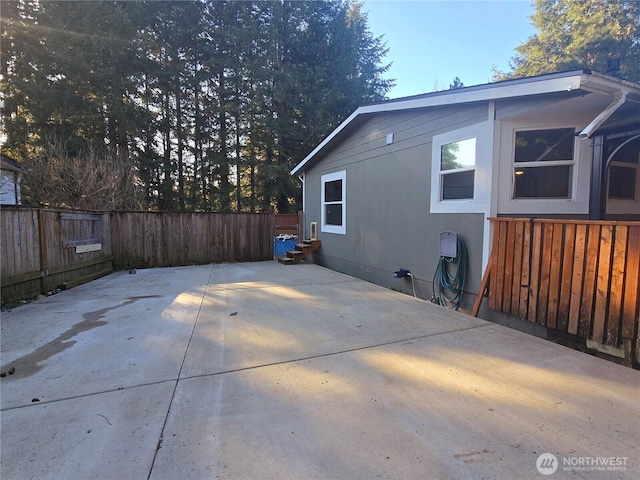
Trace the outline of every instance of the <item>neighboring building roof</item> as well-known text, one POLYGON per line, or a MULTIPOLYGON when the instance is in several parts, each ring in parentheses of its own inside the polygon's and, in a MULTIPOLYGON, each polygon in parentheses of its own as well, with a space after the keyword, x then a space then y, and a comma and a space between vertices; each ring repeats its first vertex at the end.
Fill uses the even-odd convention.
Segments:
POLYGON ((590 136, 608 119, 610 115, 626 101, 640 105, 640 87, 630 82, 585 70, 576 70, 565 72, 555 73, 504 81, 395 99, 361 106, 354 112, 331 133, 306 157, 290 172, 294 175, 303 172, 315 159, 332 146, 333 142, 352 131, 359 124, 358 120, 372 114, 451 105, 483 101, 489 101, 579 90, 589 93, 607 94, 613 96, 613 102, 584 129, 583 136, 590 136))
POLYGON ((4 170, 8 170, 16 172, 25 173, 27 172, 26 168, 24 167, 18 162, 3 154, 0 154, 0 168, 4 170))

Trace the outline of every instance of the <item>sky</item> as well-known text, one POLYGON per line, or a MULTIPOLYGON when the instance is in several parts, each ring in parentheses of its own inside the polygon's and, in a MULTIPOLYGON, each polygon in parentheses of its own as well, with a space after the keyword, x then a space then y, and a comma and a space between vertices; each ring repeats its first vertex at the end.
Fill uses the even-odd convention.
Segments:
POLYGON ((382 63, 393 63, 385 78, 395 79, 396 86, 387 94, 390 99, 447 89, 455 77, 459 77, 465 87, 489 83, 492 77, 492 66, 497 66, 499 70, 509 71, 509 61, 516 53, 514 49, 536 32, 529 19, 533 11, 530 0, 452 0, 446 1, 424 0, 365 0, 364 9, 368 14, 369 29, 375 37, 382 36, 389 50, 382 63))

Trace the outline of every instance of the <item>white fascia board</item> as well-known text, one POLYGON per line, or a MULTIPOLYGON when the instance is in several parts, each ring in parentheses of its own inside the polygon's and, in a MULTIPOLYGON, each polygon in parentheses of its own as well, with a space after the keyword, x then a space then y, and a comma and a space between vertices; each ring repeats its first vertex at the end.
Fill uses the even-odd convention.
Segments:
POLYGON ((294 176, 300 172, 306 163, 310 160, 321 150, 350 123, 361 113, 360 110, 364 107, 360 107, 355 111, 333 131, 308 155, 289 173, 294 176))
POLYGON ((358 116, 368 114, 399 111, 485 101, 490 101, 525 96, 575 90, 588 82, 591 75, 580 71, 563 74, 529 78, 465 88, 438 92, 417 98, 411 96, 405 100, 394 100, 360 107, 355 111, 328 136, 290 172, 293 176, 298 174, 310 160, 326 146, 358 116))
POLYGON ((593 73, 583 81, 581 86, 586 90, 596 93, 611 94, 621 93, 629 96, 640 96, 640 88, 638 85, 628 81, 606 76, 601 74, 593 73))

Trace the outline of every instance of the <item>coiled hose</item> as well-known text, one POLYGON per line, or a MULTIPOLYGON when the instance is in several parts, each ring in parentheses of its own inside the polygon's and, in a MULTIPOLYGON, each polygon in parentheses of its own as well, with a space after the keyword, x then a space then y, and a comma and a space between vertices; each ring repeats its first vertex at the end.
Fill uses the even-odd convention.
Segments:
POLYGON ((467 262, 467 250, 466 245, 459 235, 457 238, 457 256, 454 258, 445 257, 441 256, 439 260, 433 280, 433 294, 432 301, 448 308, 452 308, 458 310, 462 302, 466 280, 467 262), (438 292, 436 295, 436 283, 438 286, 438 292), (455 265, 455 270, 452 269, 455 265))

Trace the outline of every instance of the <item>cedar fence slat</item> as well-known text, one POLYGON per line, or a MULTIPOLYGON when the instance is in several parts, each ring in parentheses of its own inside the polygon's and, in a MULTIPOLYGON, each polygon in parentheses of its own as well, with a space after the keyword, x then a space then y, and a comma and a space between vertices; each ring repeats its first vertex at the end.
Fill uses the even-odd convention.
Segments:
POLYGON ((547 317, 549 306, 549 292, 551 276, 552 245, 553 235, 553 224, 542 224, 542 258, 540 268, 540 286, 538 296, 538 304, 537 309, 536 322, 543 325, 547 323, 547 317))
POLYGON ((534 323, 537 321, 537 313, 538 299, 540 284, 541 267, 542 245, 542 225, 534 222, 532 236, 532 258, 530 267, 531 271, 531 279, 529 283, 530 295, 530 299, 527 319, 534 323))
POLYGON ((563 273, 562 269, 563 229, 562 223, 554 223, 552 229, 551 259, 549 285, 547 321, 547 326, 557 329, 557 318, 559 307, 559 303, 561 279, 563 273))
POLYGON ((618 345, 620 338, 620 332, 622 321, 622 303, 624 296, 625 287, 624 282, 627 247, 628 227, 624 226, 616 227, 612 257, 611 280, 609 290, 609 310, 607 322, 606 344, 613 345, 618 345))
POLYGON ((591 338, 591 334, 593 329, 593 308, 596 283, 600 234, 601 225, 590 225, 589 230, 587 244, 587 253, 583 286, 582 304, 580 311, 580 319, 578 335, 584 338, 591 338))
POLYGON ((529 221, 522 222, 523 227, 522 260, 522 266, 519 286, 520 290, 519 308, 518 315, 521 318, 527 318, 528 314, 527 314, 529 302, 530 290, 530 273, 531 251, 531 222, 529 221))
POLYGON ((596 281, 593 330, 592 340, 599 342, 604 344, 607 319, 607 305, 611 280, 611 273, 610 269, 611 259, 611 252, 613 236, 613 228, 610 226, 601 226, 600 246, 596 276, 596 281))
POLYGON ((496 278, 496 293, 499 292, 495 297, 495 309, 499 310, 503 310, 504 288, 505 260, 505 254, 507 238, 507 223, 505 223, 500 225, 499 243, 497 252, 500 252, 497 257, 497 269, 494 269, 494 275, 496 278))
POLYGON ((622 324, 621 334, 624 339, 630 339, 635 346, 636 358, 640 358, 640 316, 640 225, 629 228, 628 237, 628 248, 624 282, 626 287, 623 301, 622 324))
POLYGON ((489 296, 489 308, 561 331, 620 349, 624 346, 625 356, 630 350, 636 357, 640 356, 640 340, 638 334, 638 324, 640 320, 640 222, 628 222, 545 219, 517 219, 500 217, 488 219, 492 222, 492 251, 489 261, 491 268, 489 296))
POLYGON ((513 270, 514 266, 515 244, 515 222, 510 222, 506 224, 507 226, 507 236, 505 256, 505 265, 504 286, 503 305, 506 310, 511 311, 512 307, 512 291, 514 274, 513 270))
POLYGON ((569 310, 569 323, 568 332, 574 335, 578 334, 580 318, 580 308, 582 301, 584 270, 586 253, 587 235, 587 225, 577 225, 576 228, 574 247, 573 272, 571 286, 571 296, 569 310))
POLYGON ((522 253, 523 255, 523 236, 524 226, 523 222, 513 222, 515 231, 514 248, 513 275, 512 280, 511 303, 510 313, 513 315, 518 316, 520 307, 521 281, 521 275, 523 264, 522 253))
POLYGON ((569 313, 571 298, 571 290, 573 271, 573 267, 576 236, 576 224, 565 225, 564 247, 561 272, 562 272, 562 278, 560 288, 560 295, 558 307, 557 329, 567 333, 569 326, 569 313))
MULTIPOLYGON (((500 236, 498 232, 492 239, 491 256, 489 260, 491 264, 491 271, 495 273, 488 278, 489 284, 489 291, 497 292, 498 288, 497 283, 498 278, 497 274, 498 266, 498 260, 499 256, 496 252, 498 253, 500 236)), ((489 308, 496 310, 501 310, 497 305, 496 299, 498 298, 498 295, 494 294, 489 296, 489 308)), ((498 224, 495 227, 498 231, 502 225, 498 224)))

